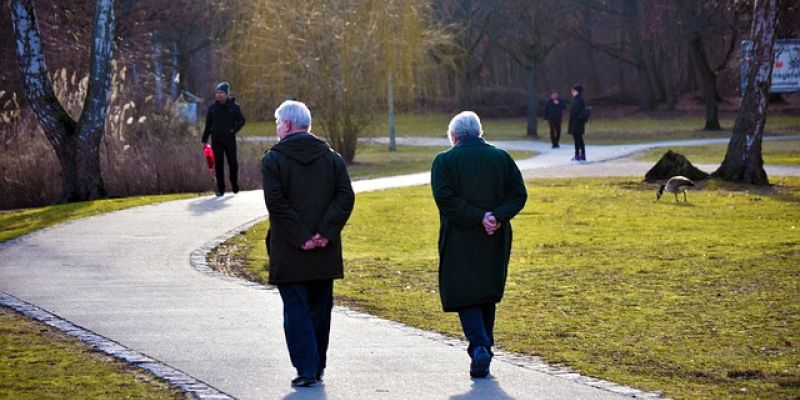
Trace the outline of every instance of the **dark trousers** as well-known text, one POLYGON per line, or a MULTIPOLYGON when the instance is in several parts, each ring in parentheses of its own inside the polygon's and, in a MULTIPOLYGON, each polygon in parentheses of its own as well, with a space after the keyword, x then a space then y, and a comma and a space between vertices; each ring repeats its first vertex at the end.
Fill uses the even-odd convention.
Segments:
POLYGON ((464 333, 469 343, 468 352, 471 357, 473 349, 479 346, 485 347, 491 352, 491 347, 494 343, 494 335, 493 335, 495 319, 496 305, 493 303, 483 305, 464 308, 458 311, 459 316, 464 333))
POLYGON ((577 133, 573 135, 575 150, 575 158, 579 160, 585 160, 585 144, 584 139, 582 134, 578 135, 577 133))
POLYGON ((559 119, 551 119, 547 121, 549 122, 550 134, 551 142, 552 146, 557 147, 559 146, 560 137, 561 133, 561 129, 562 121, 559 119))
POLYGON ((318 374, 322 373, 326 366, 326 356, 329 340, 331 317, 331 312, 333 305, 333 280, 328 280, 286 284, 279 284, 278 288, 284 305, 284 327, 285 337, 292 364, 297 370, 298 376, 314 377, 318 374))
POLYGON ((232 187, 234 191, 238 191, 238 171, 237 148, 235 140, 231 141, 212 141, 212 149, 214 153, 215 161, 215 167, 217 187, 217 191, 221 193, 225 192, 225 184, 224 163, 226 158, 227 158, 229 169, 229 176, 232 187))

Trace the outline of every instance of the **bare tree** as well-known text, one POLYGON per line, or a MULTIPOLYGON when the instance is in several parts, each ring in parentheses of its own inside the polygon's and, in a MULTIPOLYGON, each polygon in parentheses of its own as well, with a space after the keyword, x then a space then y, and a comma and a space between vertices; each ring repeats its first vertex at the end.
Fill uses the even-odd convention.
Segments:
POLYGON ((764 127, 766 123, 767 111, 775 49, 778 0, 756 0, 750 34, 752 48, 747 59, 748 69, 746 80, 746 87, 723 164, 712 175, 726 180, 761 185, 768 185, 769 181, 763 166, 762 149, 761 147, 764 127))
POLYGON ((436 41, 430 38, 436 36, 427 26, 424 16, 427 1, 402 1, 354 0, 323 2, 308 0, 290 3, 275 0, 253 2, 248 9, 251 13, 230 39, 231 75, 239 91, 263 102, 257 106, 266 113, 284 98, 290 96, 306 102, 314 110, 315 126, 326 135, 332 145, 349 164, 354 161, 359 133, 371 123, 383 108, 391 79, 393 100, 406 102, 414 96, 417 73, 425 62, 424 57, 427 44, 436 41))
POLYGON ((104 132, 107 109, 110 99, 110 89, 112 72, 111 63, 115 21, 113 0, 96 0, 93 22, 89 85, 80 118, 76 121, 68 114, 55 94, 49 77, 32 0, 11 0, 9 4, 11 11, 17 50, 24 83, 26 97, 46 135, 55 150, 63 171, 63 190, 60 202, 67 202, 94 199, 108 195, 101 175, 99 147, 104 132))
POLYGON ((526 134, 534 137, 538 136, 537 121, 538 92, 536 82, 536 74, 542 63, 556 45, 560 43, 562 36, 559 26, 566 10, 560 2, 556 2, 540 0, 523 0, 518 2, 510 2, 504 6, 502 15, 505 22, 497 32, 495 38, 495 43, 509 54, 517 64, 525 70, 527 95, 527 123, 526 134))

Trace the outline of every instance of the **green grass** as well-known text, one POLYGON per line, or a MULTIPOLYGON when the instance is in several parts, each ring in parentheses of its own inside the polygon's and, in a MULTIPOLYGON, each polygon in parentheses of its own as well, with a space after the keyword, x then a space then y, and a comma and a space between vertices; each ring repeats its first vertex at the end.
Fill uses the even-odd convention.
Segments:
MULTIPOLYGON (((426 147, 398 146, 397 151, 392 152, 388 151, 386 146, 376 145, 365 145, 360 147, 353 165, 348 166, 348 171, 352 179, 364 179, 429 171, 434 157, 441 152, 448 149, 444 147, 426 147)), ((535 152, 511 151, 510 155, 517 160, 533 157, 535 152)))
MULTIPOLYGON (((184 398, 181 394, 152 378, 108 357, 100 356, 85 345, 44 325, 26 319, 0 306, 0 398, 17 399, 65 399, 69 398, 92 399, 125 398, 148 399, 169 399, 184 398)), ((197 196, 197 194, 173 194, 100 200, 56 205, 32 209, 0 211, 0 243, 46 227, 75 219, 142 205, 197 196)))
MULTIPOLYGON (((723 119, 719 121, 725 130, 713 132, 701 130, 705 122, 702 116, 694 117, 672 117, 668 118, 640 117, 607 118, 595 117, 587 127, 586 141, 593 144, 631 143, 661 140, 686 139, 717 137, 728 137, 733 124, 733 119, 723 119)), ((396 117, 396 130, 398 136, 445 137, 448 123, 453 114, 401 114, 396 117)), ((486 139, 491 140, 512 140, 525 138, 526 122, 524 118, 493 119, 482 119, 486 139)), ((766 129, 767 134, 800 134, 800 116, 775 115, 768 118, 766 129)), ((240 135, 274 136, 274 122, 249 122, 242 130, 240 135)), ((387 136, 386 122, 382 119, 365 129, 361 137, 382 137, 387 136)), ((549 131, 546 122, 539 119, 539 131, 541 140, 548 140, 549 131)), ((562 130, 562 139, 569 144, 572 138, 566 134, 567 124, 565 120, 562 130)))
MULTIPOLYGON (((765 191, 713 181, 698 191, 689 192, 689 204, 677 204, 669 198, 655 202, 655 187, 624 179, 541 180, 528 184, 530 198, 523 212, 512 222, 516 231, 506 295, 499 307, 496 334, 499 346, 510 351, 541 356, 552 363, 568 365, 580 372, 683 399, 753 398, 796 399, 800 386, 800 178, 775 178, 776 187, 765 191)), ((344 232, 346 278, 336 284, 337 302, 384 317, 461 338, 456 315, 441 312, 437 289, 437 252, 438 216, 428 187, 411 188, 358 194, 354 213, 344 232)), ((266 279, 263 239, 267 224, 263 222, 232 242, 236 253, 247 259, 246 266, 258 274, 254 279, 266 279)))
MULTIPOLYGON (((796 166, 800 166, 800 140, 783 140, 779 141, 768 141, 762 143, 762 154, 765 164, 796 166)), ((684 147, 674 147, 672 150, 684 155, 693 163, 712 163, 719 164, 723 161, 727 148, 727 144, 721 144, 717 145, 692 146, 684 147)), ((636 158, 643 161, 658 161, 667 150, 663 148, 647 151, 636 158)))
POLYGON ((178 391, 170 389, 165 385, 123 363, 101 355, 78 341, 42 324, 28 320, 7 309, 0 308, 0 398, 20 400, 63 399, 181 399, 185 397, 178 391))
POLYGON ((0 243, 32 232, 36 230, 55 225, 64 222, 76 219, 137 206, 197 196, 199 194, 171 194, 169 195, 141 196, 112 199, 107 199, 48 206, 37 208, 0 211, 0 243))
MULTIPOLYGON (((390 176, 429 171, 434 157, 439 153, 446 150, 446 147, 432 147, 398 146, 396 151, 389 152, 386 145, 370 145, 360 145, 355 158, 354 164, 347 166, 351 179, 367 179, 385 176, 390 176)), ((271 145, 245 143, 239 146, 239 159, 245 161, 259 161, 263 155, 264 150, 271 145)), ((511 151, 509 155, 518 160, 532 157, 537 153, 521 151, 511 151)))

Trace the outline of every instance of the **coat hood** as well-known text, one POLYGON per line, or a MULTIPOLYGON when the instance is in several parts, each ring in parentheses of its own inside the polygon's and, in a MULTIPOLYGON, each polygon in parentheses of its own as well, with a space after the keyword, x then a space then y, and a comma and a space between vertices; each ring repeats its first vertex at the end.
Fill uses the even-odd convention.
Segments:
POLYGON ((331 149, 325 141, 309 133, 301 132, 286 137, 274 145, 270 150, 278 152, 302 164, 309 164, 321 157, 329 153, 331 149))

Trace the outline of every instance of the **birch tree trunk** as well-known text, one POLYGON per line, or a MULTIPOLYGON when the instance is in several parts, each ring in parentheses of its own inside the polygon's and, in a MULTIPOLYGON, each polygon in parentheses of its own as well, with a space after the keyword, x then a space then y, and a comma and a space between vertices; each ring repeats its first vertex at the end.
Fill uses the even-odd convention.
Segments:
POLYGON ((62 168, 63 178, 63 190, 59 203, 94 199, 106 196, 107 192, 101 175, 99 147, 104 130, 110 94, 113 35, 115 21, 113 0, 97 0, 94 18, 89 84, 81 116, 77 122, 68 115, 55 94, 49 79, 32 0, 11 0, 10 4, 17 51, 24 81, 26 96, 47 138, 53 146, 62 168))
POLYGON ((750 38, 753 42, 752 57, 748 60, 749 66, 747 77, 747 84, 724 160, 722 164, 712 175, 730 181, 762 185, 768 185, 769 181, 764 169, 761 148, 764 126, 765 126, 775 49, 777 0, 756 0, 750 34, 750 38))

